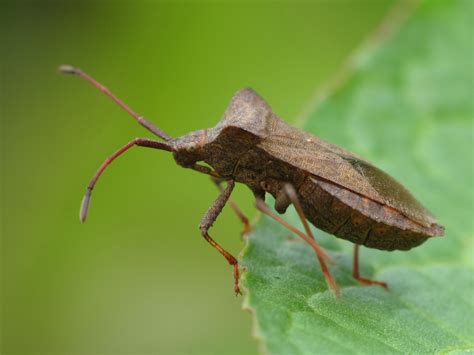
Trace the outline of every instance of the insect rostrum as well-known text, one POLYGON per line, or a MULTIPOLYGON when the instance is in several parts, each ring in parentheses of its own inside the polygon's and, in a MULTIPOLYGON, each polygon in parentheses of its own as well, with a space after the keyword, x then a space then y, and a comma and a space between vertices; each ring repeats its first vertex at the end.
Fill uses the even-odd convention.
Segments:
MULTIPOLYGON (((387 286, 382 282, 368 280, 359 275, 358 266, 359 246, 388 250, 408 250, 422 244, 430 237, 444 235, 444 229, 436 220, 405 188, 386 173, 354 154, 303 131, 289 125, 272 112, 271 107, 252 89, 244 89, 237 92, 218 124, 213 128, 198 130, 174 139, 133 111, 97 81, 79 69, 68 66, 60 66, 60 72, 79 75, 110 97, 142 125, 163 140, 159 141, 143 138, 136 138, 122 147, 105 161, 89 183, 83 202, 80 217, 83 222, 86 218, 92 189, 105 168, 117 157, 135 145, 172 152, 174 158, 179 165, 211 176, 221 188, 221 193, 202 219, 200 229, 202 236, 225 257, 234 268, 234 291, 240 293, 238 284, 239 272, 237 260, 210 237, 208 231, 229 199, 236 182, 245 184, 250 188, 257 200, 257 208, 303 238, 315 251, 329 287, 338 295, 339 289, 327 265, 328 257, 316 242, 307 222, 335 236, 355 243, 353 276, 363 284, 376 284, 387 286), (305 227, 305 232, 298 230, 273 212, 264 202, 266 192, 275 197, 275 210, 280 214, 284 213, 289 205, 293 204, 305 227), (225 188, 219 185, 223 182, 228 183, 225 188)), ((244 215, 233 205, 243 222, 248 223, 244 215)))

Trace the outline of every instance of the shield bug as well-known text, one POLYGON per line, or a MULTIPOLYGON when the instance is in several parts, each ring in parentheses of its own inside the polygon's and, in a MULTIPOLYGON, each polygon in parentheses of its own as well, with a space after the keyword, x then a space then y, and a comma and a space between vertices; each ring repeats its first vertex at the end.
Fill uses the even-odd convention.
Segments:
MULTIPOLYGON (((86 219, 92 191, 99 177, 111 162, 133 146, 147 147, 171 152, 177 164, 211 176, 220 188, 220 194, 201 220, 199 228, 203 237, 225 257, 234 270, 234 291, 240 293, 238 284, 239 272, 237 259, 211 238, 208 231, 228 201, 236 182, 247 184, 256 198, 256 207, 304 239, 315 252, 328 285, 338 296, 339 289, 327 266, 328 256, 315 240, 308 222, 337 237, 354 242, 353 277, 363 284, 376 284, 387 287, 385 283, 364 278, 359 275, 359 245, 384 250, 408 250, 425 242, 429 237, 444 235, 444 227, 438 224, 434 216, 419 203, 405 188, 386 173, 354 154, 288 124, 273 113, 270 107, 257 93, 250 89, 239 90, 233 97, 221 120, 215 127, 196 131, 177 138, 173 138, 133 111, 106 88, 80 69, 69 66, 60 66, 59 71, 78 75, 106 94, 139 123, 161 139, 160 141, 136 137, 105 160, 89 183, 81 206, 80 218, 83 223, 86 219), (301 231, 284 220, 270 209, 264 201, 267 192, 275 198, 275 210, 280 214, 284 213, 289 205, 293 204, 303 224, 305 231, 301 231), (226 188, 220 185, 226 181, 226 188)), ((248 220, 232 202, 232 206, 248 229, 248 220)))

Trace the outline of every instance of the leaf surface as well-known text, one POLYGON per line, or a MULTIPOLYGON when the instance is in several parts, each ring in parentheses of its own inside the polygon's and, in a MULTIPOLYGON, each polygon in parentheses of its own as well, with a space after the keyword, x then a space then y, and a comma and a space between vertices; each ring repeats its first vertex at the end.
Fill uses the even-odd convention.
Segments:
MULTIPOLYGON (((318 95, 303 122, 304 129, 367 158, 400 181, 433 213, 446 228, 446 237, 430 239, 423 245, 408 252, 387 252, 369 249, 361 249, 361 272, 365 276, 388 282, 391 289, 361 286, 351 278, 352 244, 315 229, 316 239, 329 251, 335 262, 330 268, 343 291, 339 300, 328 290, 313 251, 308 246, 270 219, 263 216, 249 237, 242 261, 247 270, 243 277, 243 283, 247 291, 244 304, 254 314, 256 335, 260 340, 263 351, 273 354, 355 353, 464 353, 474 350, 473 145, 474 42, 472 36, 473 4, 468 0, 460 1, 426 1, 416 5, 399 4, 376 34, 353 58, 337 82, 318 95)), ((302 229, 294 210, 290 209, 284 217, 302 229)))

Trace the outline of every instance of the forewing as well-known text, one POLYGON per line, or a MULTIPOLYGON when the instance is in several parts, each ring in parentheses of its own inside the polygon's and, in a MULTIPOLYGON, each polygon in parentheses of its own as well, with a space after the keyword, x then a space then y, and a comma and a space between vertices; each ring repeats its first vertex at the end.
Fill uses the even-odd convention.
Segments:
POLYGON ((258 145, 263 149, 275 157, 285 162, 319 177, 326 179, 343 187, 385 205, 392 207, 416 222, 428 227, 436 222, 435 217, 419 203, 407 189, 386 173, 354 154, 305 132, 287 125, 265 139, 258 145))

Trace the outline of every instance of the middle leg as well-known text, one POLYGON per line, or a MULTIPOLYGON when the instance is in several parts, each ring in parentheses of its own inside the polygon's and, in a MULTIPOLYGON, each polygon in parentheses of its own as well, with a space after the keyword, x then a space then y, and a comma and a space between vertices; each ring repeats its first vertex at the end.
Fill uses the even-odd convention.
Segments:
POLYGON ((291 231, 295 233, 302 238, 312 247, 316 254, 324 276, 329 287, 332 289, 336 296, 340 296, 340 290, 337 284, 331 274, 326 262, 330 260, 328 256, 315 240, 295 191, 293 186, 289 185, 285 185, 285 191, 295 208, 304 226, 307 234, 303 233, 276 214, 267 206, 263 200, 257 198, 257 208, 278 222, 291 231))

